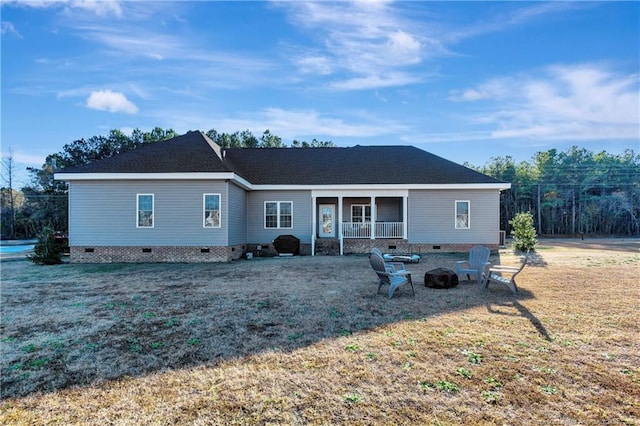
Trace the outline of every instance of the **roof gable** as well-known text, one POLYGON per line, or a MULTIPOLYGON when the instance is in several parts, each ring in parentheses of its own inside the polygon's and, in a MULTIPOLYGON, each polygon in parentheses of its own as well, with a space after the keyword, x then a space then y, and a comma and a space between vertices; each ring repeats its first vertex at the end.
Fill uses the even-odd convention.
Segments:
POLYGON ((199 131, 192 131, 168 140, 147 144, 130 151, 84 165, 63 170, 63 173, 178 173, 201 172, 222 172, 229 171, 220 158, 220 147, 199 131))

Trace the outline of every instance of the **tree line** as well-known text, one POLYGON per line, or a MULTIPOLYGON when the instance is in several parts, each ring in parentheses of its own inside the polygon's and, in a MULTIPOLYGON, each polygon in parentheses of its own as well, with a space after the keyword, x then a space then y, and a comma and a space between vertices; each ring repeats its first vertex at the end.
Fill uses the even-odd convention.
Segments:
POLYGON ((509 220, 520 212, 530 212, 534 218, 536 230, 541 235, 585 235, 640 236, 640 156, 629 148, 617 156, 603 151, 595 153, 586 149, 574 146, 564 151, 553 149, 536 153, 531 162, 523 161, 517 164, 511 156, 493 158, 485 166, 475 167, 465 162, 466 166, 493 177, 511 183, 511 189, 501 192, 500 223, 502 229, 510 232, 509 220))
MULTIPOLYGON (((0 230, 2 239, 35 238, 44 227, 65 233, 68 229, 68 214, 67 183, 54 180, 54 173, 66 168, 79 166, 128 151, 144 145, 172 138, 179 135, 172 129, 164 129, 157 127, 147 133, 135 128, 129 136, 118 129, 111 130, 107 135, 98 135, 85 139, 79 139, 65 145, 61 151, 47 156, 43 165, 39 168, 27 168, 31 183, 21 188, 15 188, 14 177, 16 172, 15 165, 11 151, 2 161, 1 216, 0 230)), ((247 130, 241 132, 225 133, 212 129, 205 133, 219 145, 226 148, 279 148, 288 147, 281 138, 267 130, 258 136, 247 130)), ((312 141, 294 140, 290 148, 314 148, 335 146, 332 142, 313 139, 312 141)))

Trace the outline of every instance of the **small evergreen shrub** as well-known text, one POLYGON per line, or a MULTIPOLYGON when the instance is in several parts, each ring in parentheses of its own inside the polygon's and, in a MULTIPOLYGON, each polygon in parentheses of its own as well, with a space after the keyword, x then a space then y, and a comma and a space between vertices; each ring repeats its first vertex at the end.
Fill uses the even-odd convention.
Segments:
POLYGON ((537 245, 536 233, 532 214, 528 212, 522 212, 515 215, 515 216, 509 223, 512 227, 511 234, 513 238, 513 245, 515 250, 525 251, 530 250, 534 250, 536 243, 537 245))
POLYGON ((55 233, 51 228, 45 227, 38 237, 38 241, 34 248, 34 253, 28 256, 28 259, 37 264, 46 265, 53 265, 62 263, 63 246, 55 239, 55 233))

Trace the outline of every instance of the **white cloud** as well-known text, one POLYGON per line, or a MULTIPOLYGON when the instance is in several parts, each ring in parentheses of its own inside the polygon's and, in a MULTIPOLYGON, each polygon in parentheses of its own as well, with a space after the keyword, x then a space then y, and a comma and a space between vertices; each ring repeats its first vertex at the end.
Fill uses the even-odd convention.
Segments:
POLYGON ((338 81, 331 83, 331 88, 346 90, 357 90, 401 86, 409 84, 417 83, 421 81, 421 77, 419 76, 401 72, 385 75, 379 74, 353 78, 345 80, 338 81))
POLYGON ((21 34, 15 29, 14 25, 10 22, 2 22, 1 25, 0 29, 0 33, 3 35, 11 35, 14 37, 22 39, 23 38, 21 34))
POLYGON ((516 84, 515 82, 507 78, 490 80, 475 87, 462 90, 451 90, 449 93, 448 100, 463 102, 467 101, 490 100, 495 100, 502 99, 510 95, 512 86, 516 84))
MULTIPOLYGON (((15 162, 23 164, 29 166, 41 166, 45 161, 47 155, 39 155, 32 153, 28 153, 17 151, 11 154, 15 162)), ((3 152, 3 156, 5 155, 3 152)))
POLYGON ((409 68, 420 64, 436 52, 441 53, 447 50, 436 40, 425 36, 416 29, 420 24, 406 17, 401 17, 397 10, 393 8, 390 2, 359 1, 355 2, 288 2, 280 4, 286 7, 294 24, 301 28, 308 30, 311 35, 322 34, 316 40, 318 44, 315 48, 295 47, 303 51, 292 59, 302 74, 314 73, 320 75, 348 73, 349 77, 340 82, 330 84, 334 89, 353 90, 405 85, 420 81, 422 72, 409 68))
POLYGON ((538 2, 528 3, 522 2, 523 6, 518 2, 512 2, 512 4, 517 6, 506 8, 501 12, 497 9, 489 15, 485 15, 476 17, 476 21, 469 24, 448 28, 442 28, 441 35, 441 39, 447 42, 454 43, 470 38, 485 34, 508 31, 515 27, 522 26, 534 21, 544 19, 552 19, 554 15, 558 16, 577 9, 594 7, 595 3, 589 2, 573 2, 553 1, 551 2, 538 2))
POLYGON ((310 74, 327 75, 333 73, 333 67, 330 58, 320 55, 309 54, 304 56, 294 59, 298 67, 300 72, 304 74, 310 74))
POLYGON ((389 60, 396 61, 397 64, 413 64, 421 62, 421 54, 422 46, 420 42, 412 35, 400 30, 399 30, 387 35, 387 40, 385 44, 385 48, 386 52, 382 52, 382 56, 389 60))
POLYGON ((158 122, 171 116, 171 123, 166 124, 179 132, 197 129, 205 131, 213 128, 221 132, 233 132, 247 129, 257 135, 267 129, 286 140, 313 138, 334 138, 338 139, 368 137, 396 134, 407 131, 407 127, 392 120, 371 115, 358 111, 342 111, 339 116, 323 114, 314 110, 288 110, 275 107, 255 111, 245 112, 232 117, 216 118, 211 114, 204 111, 186 113, 184 109, 166 109, 154 111, 151 116, 158 122))
POLYGON ((71 0, 68 7, 92 12, 99 16, 110 16, 108 15, 122 16, 121 2, 114 0, 71 0))
POLYGON ((382 120, 364 120, 360 119, 358 123, 349 123, 343 118, 324 116, 313 110, 292 111, 279 108, 267 108, 260 113, 261 117, 260 121, 275 133, 292 138, 302 135, 324 135, 332 137, 367 137, 390 133, 399 128, 397 124, 382 120))
POLYGON ((43 8, 53 8, 62 7, 67 14, 77 10, 90 12, 98 16, 108 16, 113 15, 118 17, 122 15, 121 1, 117 0, 23 0, 19 1, 9 1, 3 2, 9 5, 13 5, 22 7, 43 8))
POLYGON ((597 140, 626 139, 637 140, 640 136, 640 79, 638 74, 626 75, 616 74, 603 66, 594 64, 567 66, 555 66, 546 68, 541 75, 524 75, 495 79, 471 88, 451 92, 449 99, 457 101, 487 101, 488 105, 484 112, 467 115, 469 121, 488 125, 491 129, 487 135, 493 139, 516 138, 555 140, 597 140))
POLYGON ((121 112, 129 114, 136 114, 138 111, 138 107, 133 103, 127 99, 125 95, 119 92, 114 92, 110 90, 104 90, 100 91, 95 91, 90 94, 87 100, 86 105, 88 108, 112 112, 121 112))
MULTIPOLYGON (((471 16, 469 23, 448 23, 448 16, 422 9, 417 15, 410 2, 397 5, 387 1, 342 1, 338 2, 282 2, 277 4, 286 8, 293 23, 300 29, 306 29, 311 37, 315 37, 317 44, 313 49, 297 46, 304 52, 292 60, 302 74, 315 73, 319 75, 333 74, 343 81, 330 83, 334 89, 353 90, 408 85, 424 79, 424 73, 433 73, 425 65, 430 59, 454 55, 449 46, 469 38, 487 33, 498 32, 581 7, 570 4, 549 3, 495 8, 491 15, 471 16), (322 58, 321 66, 315 66, 309 58, 322 58), (389 78, 389 75, 402 75, 412 78, 389 78)), ((488 93, 470 91, 465 93, 451 93, 452 97, 458 97, 462 100, 493 96, 488 93)))

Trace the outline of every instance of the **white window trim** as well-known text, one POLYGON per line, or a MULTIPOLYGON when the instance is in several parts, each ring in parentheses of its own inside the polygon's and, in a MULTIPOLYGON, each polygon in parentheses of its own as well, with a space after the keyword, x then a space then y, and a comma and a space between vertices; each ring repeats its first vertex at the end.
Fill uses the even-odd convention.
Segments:
POLYGON ((264 229, 270 229, 268 230, 277 229, 293 229, 293 221, 294 217, 293 208, 293 201, 264 201, 263 218, 263 223, 264 229), (267 227, 267 222, 266 205, 269 203, 275 203, 277 206, 277 227, 267 227), (280 207, 282 203, 289 203, 291 206, 291 227, 285 227, 281 226, 280 221, 281 213, 281 209, 280 207))
POLYGON ((141 228, 146 229, 155 227, 155 197, 153 193, 140 193, 136 195, 136 228, 141 228), (152 205, 151 208, 151 226, 146 226, 140 225, 140 207, 139 202, 141 196, 151 196, 152 205))
POLYGON ((203 228, 221 228, 222 222, 221 201, 222 203, 221 194, 219 193, 203 193, 203 205, 202 203, 203 211, 203 228), (207 226, 206 221, 206 196, 218 196, 218 226, 207 226))
POLYGON ((356 223, 353 218, 354 217, 353 212, 353 208, 356 207, 361 207, 362 209, 362 222, 357 222, 362 224, 369 223, 372 221, 372 213, 371 204, 351 204, 351 221, 352 223, 356 223), (370 211, 369 220, 367 223, 366 218, 366 207, 370 207, 370 211))
POLYGON ((454 223, 455 229, 460 229, 462 230, 471 229, 471 211, 470 200, 455 200, 454 207, 454 223), (458 220, 458 203, 467 203, 467 225, 466 227, 460 226, 459 227, 458 220))

